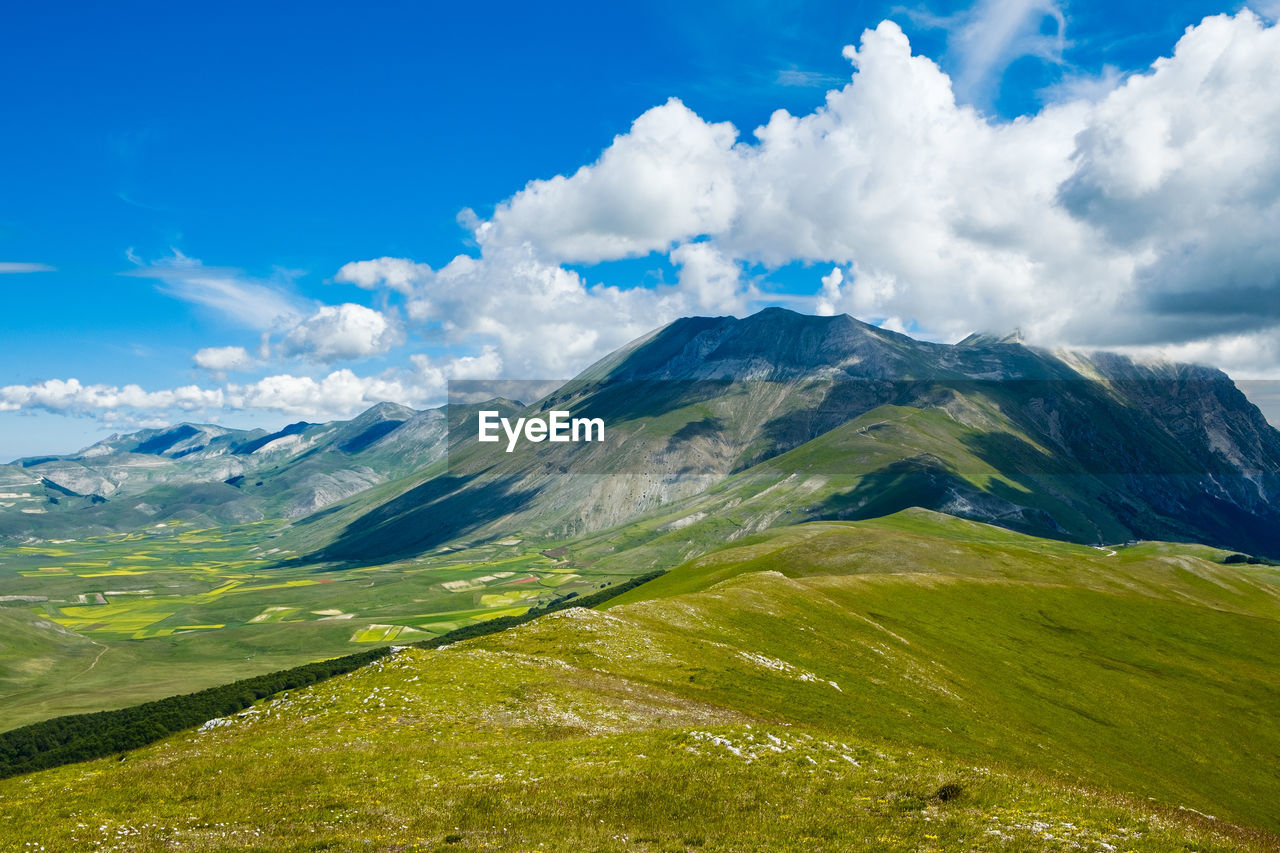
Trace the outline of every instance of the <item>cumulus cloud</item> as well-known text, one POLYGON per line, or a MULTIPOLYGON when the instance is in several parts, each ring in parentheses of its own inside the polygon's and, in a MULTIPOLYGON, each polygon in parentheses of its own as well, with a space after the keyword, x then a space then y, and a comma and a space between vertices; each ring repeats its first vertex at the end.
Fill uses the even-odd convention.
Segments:
POLYGON ((368 290, 383 287, 406 294, 411 293, 415 284, 427 278, 432 271, 430 266, 402 258, 383 257, 375 259, 348 263, 341 267, 335 275, 334 280, 340 283, 349 283, 368 290))
POLYGON ((254 360, 244 347, 234 346, 201 348, 193 357, 193 361, 198 367, 219 373, 234 370, 242 370, 254 366, 254 360))
POLYGON ((1280 325, 1253 332, 1224 334, 1175 344, 1120 346, 1113 349, 1141 358, 1214 365, 1228 372, 1233 378, 1262 380, 1278 378, 1273 366, 1280 364, 1280 325))
POLYGON ((541 259, 532 246, 525 244, 516 247, 490 246, 481 259, 460 255, 425 280, 406 306, 409 320, 418 328, 438 329, 445 342, 462 348, 492 346, 508 375, 526 378, 568 378, 596 358, 661 324, 694 310, 693 304, 677 286, 622 288, 588 283, 579 273, 541 259))
POLYGON ((719 311, 730 313, 743 313, 749 293, 742 285, 740 267, 713 245, 705 242, 682 244, 669 253, 670 260, 679 267, 678 283, 680 290, 685 293, 698 312, 719 311))
POLYGON ((52 379, 33 385, 13 385, 0 388, 0 411, 16 411, 22 409, 36 409, 65 414, 85 414, 98 410, 135 409, 163 409, 187 411, 204 408, 221 406, 224 400, 220 389, 205 390, 193 385, 167 390, 147 392, 134 383, 121 387, 99 384, 83 385, 77 378, 65 379, 52 379))
POLYGON ((122 387, 99 384, 84 385, 77 379, 55 379, 28 386, 14 385, 0 388, 0 411, 41 410, 60 414, 98 417, 105 422, 118 421, 137 425, 153 413, 152 421, 169 422, 182 413, 200 412, 202 417, 221 410, 264 411, 319 420, 349 417, 379 402, 390 401, 422 406, 442 389, 427 389, 396 375, 362 377, 347 369, 339 369, 319 378, 286 374, 268 376, 251 383, 230 383, 211 389, 192 385, 148 392, 133 383, 122 387))
POLYGON ((1054 329, 1083 295, 1104 294, 1119 253, 1088 251, 1088 234, 1056 200, 1059 185, 1071 175, 1072 139, 1086 107, 1078 105, 1047 111, 1034 122, 992 124, 970 108, 957 106, 949 78, 929 59, 912 56, 906 36, 887 21, 845 52, 858 74, 814 113, 799 118, 780 110, 745 143, 728 124, 708 123, 675 99, 646 112, 595 161, 567 177, 532 182, 473 228, 482 256, 462 256, 430 274, 418 266, 407 313, 414 323, 436 322, 452 342, 475 338, 498 344, 508 368, 561 376, 662 322, 687 313, 743 313, 759 296, 738 281, 743 263, 835 262, 853 277, 826 308, 880 318, 913 317, 940 336, 965 334, 980 313, 984 324, 1029 326, 1029 312, 1054 329), (644 255, 664 251, 680 269, 677 284, 623 289, 594 284, 561 265, 644 255), (1048 263, 1067 273, 1072 292, 1053 299, 1041 274, 1048 263))
POLYGON ((731 123, 707 123, 675 98, 639 116, 628 133, 617 137, 596 163, 580 168, 573 176, 534 181, 497 208, 491 220, 478 224, 475 237, 484 247, 534 245, 545 260, 591 262, 629 257, 666 249, 686 235, 722 231, 730 225, 737 203, 733 144, 738 134, 731 123))
POLYGON ((380 312, 354 303, 345 303, 337 306, 324 305, 288 332, 282 343, 282 351, 288 356, 302 356, 316 361, 328 363, 339 360, 368 357, 386 352, 403 340, 399 328, 380 312))
POLYGON ((433 358, 425 354, 413 354, 410 358, 414 371, 408 380, 424 397, 435 399, 445 392, 448 380, 493 379, 499 377, 503 368, 503 361, 495 345, 485 345, 479 355, 472 356, 433 358))
POLYGON ((56 271, 56 268, 50 265, 39 263, 11 262, 0 262, 0 274, 15 274, 56 271))
POLYGON ((265 410, 312 418, 336 418, 350 416, 379 402, 390 401, 413 404, 420 402, 418 392, 395 378, 379 377, 361 377, 348 369, 339 369, 319 379, 285 374, 266 377, 250 384, 242 385, 230 384, 225 387, 227 407, 242 410, 265 410))
POLYGON ((1253 8, 1261 15, 1273 23, 1280 19, 1280 0, 1256 0, 1248 5, 1253 8))
POLYGON ((1156 61, 1151 73, 1133 76, 1097 106, 1076 138, 1075 171, 1061 188, 1060 201, 1077 217, 1095 226, 1111 245, 1119 247, 1139 261, 1125 302, 1130 313, 1146 317, 1148 338, 1162 340, 1243 332, 1280 322, 1280 112, 1280 94, 1261 82, 1280 74, 1280 29, 1265 26, 1247 10, 1234 18, 1210 17, 1181 39, 1172 57, 1156 61))
POLYGON ((816 302, 815 313, 820 316, 834 316, 837 312, 835 307, 844 301, 841 286, 844 280, 843 271, 838 267, 834 267, 829 274, 821 278, 821 289, 816 302))

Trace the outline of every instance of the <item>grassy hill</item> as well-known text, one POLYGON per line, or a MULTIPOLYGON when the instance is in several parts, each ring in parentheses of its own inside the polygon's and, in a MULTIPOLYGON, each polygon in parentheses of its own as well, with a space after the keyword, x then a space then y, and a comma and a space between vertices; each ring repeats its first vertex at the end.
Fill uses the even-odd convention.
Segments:
POLYGON ((770 532, 686 564, 596 611, 566 610, 504 633, 436 650, 405 649, 357 672, 259 704, 244 713, 125 756, 1 781, 0 847, 43 844, 45 849, 698 850, 1279 850, 1280 720, 1280 576, 1271 566, 1223 565, 1213 548, 1155 543, 1100 549, 1048 541, 915 509, 876 521, 812 523, 770 532))

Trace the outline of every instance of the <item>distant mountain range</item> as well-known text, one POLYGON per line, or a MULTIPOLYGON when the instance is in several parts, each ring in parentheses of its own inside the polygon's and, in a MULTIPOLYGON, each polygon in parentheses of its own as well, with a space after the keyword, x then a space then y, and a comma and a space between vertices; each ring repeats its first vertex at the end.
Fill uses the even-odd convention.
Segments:
POLYGON ((442 410, 422 412, 391 403, 380 403, 352 420, 322 424, 294 423, 276 432, 236 430, 209 424, 183 424, 110 437, 72 455, 21 459, 0 469, 0 535, 82 536, 135 528, 172 519, 208 526, 273 518, 298 518, 380 483, 406 476, 444 455, 445 422, 442 410))
POLYGON ((110 439, 73 456, 28 460, 0 469, 0 533, 110 530, 174 516, 219 523, 277 516, 298 519, 299 538, 312 561, 376 564, 456 543, 521 534, 566 540, 643 522, 644 536, 719 540, 802 520, 875 518, 913 505, 1045 536, 1099 545, 1141 538, 1192 541, 1280 557, 1280 435, 1221 371, 1192 365, 1140 363, 1118 355, 1057 352, 1025 346, 1018 336, 971 336, 955 345, 922 342, 842 316, 817 318, 775 308, 744 318, 687 318, 671 323, 603 359, 551 394, 527 405, 506 400, 419 412, 384 403, 348 422, 294 425, 270 435, 187 424, 110 439), (527 418, 556 408, 606 420, 607 441, 589 445, 524 445, 512 453, 475 442, 475 412, 486 407, 527 418))

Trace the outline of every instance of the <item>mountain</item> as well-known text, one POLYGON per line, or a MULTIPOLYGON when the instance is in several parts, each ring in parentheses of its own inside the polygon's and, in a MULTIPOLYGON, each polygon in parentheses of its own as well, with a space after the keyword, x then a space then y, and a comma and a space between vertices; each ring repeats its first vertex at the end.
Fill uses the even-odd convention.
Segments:
POLYGON ((844 317, 814 317, 774 308, 746 318, 686 318, 670 324, 615 352, 518 414, 529 418, 558 408, 607 423, 606 441, 597 444, 525 445, 512 452, 476 441, 475 405, 454 407, 447 470, 405 483, 392 495, 374 492, 337 506, 324 524, 310 529, 315 561, 372 564, 419 553, 453 542, 517 535, 573 540, 647 518, 718 522, 735 515, 740 533, 802 520, 868 518, 916 505, 1025 532, 1093 544, 1149 538, 1202 542, 1280 557, 1280 435, 1222 372, 1194 365, 1141 363, 1117 355, 1058 352, 1025 346, 1012 337, 972 336, 956 346, 919 341, 844 317))
POLYGON ((552 391, 522 397, 508 381, 429 413, 382 405, 349 422, 243 433, 192 424, 113 438, 74 456, 31 460, 0 470, 7 503, 41 488, 58 523, 180 520, 121 535, 15 543, 0 550, 0 710, 11 723, 48 721, 2 739, 7 756, 51 755, 72 731, 101 746, 154 741, 156 716, 193 707, 192 691, 324 658, 398 644, 369 666, 267 698, 242 683, 220 690, 219 718, 141 749, 0 781, 0 847, 42 849, 735 850, 1279 850, 1280 572, 1265 557, 1280 553, 1280 437, 1224 374, 1207 368, 1035 349, 1010 336, 973 336, 954 346, 922 342, 854 321, 769 310, 747 318, 685 318, 645 336, 552 391), (563 409, 607 424, 602 442, 504 444, 475 441, 480 411, 524 419, 563 409), (101 715, 50 721, 55 714, 130 706, 165 695, 174 699, 121 715, 123 734, 101 715), (593 610, 574 605, 656 570, 663 572, 593 610), (275 517, 275 521, 205 528, 219 512, 275 517))
POLYGON ((275 518, 298 518, 381 483, 401 478, 439 458, 444 452, 445 422, 441 409, 421 412, 391 403, 379 403, 352 420, 320 424, 297 422, 272 433, 187 423, 110 437, 72 455, 21 459, 0 469, 0 535, 79 536, 134 529, 172 519, 210 526, 275 518))

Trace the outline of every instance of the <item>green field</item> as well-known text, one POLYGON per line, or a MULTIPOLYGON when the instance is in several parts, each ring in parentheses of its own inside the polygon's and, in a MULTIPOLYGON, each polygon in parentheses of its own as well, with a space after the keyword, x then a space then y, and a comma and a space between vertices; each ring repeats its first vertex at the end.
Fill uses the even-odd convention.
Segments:
POLYGON ((170 523, 141 533, 8 546, 0 551, 0 728, 6 729, 59 714, 124 706, 348 652, 368 643, 412 642, 495 616, 524 612, 529 607, 564 595, 585 593, 618 578, 606 570, 566 567, 566 562, 542 555, 540 543, 482 544, 382 566, 355 570, 301 564, 294 553, 277 545, 283 523, 265 522, 218 529, 193 529, 170 523))
POLYGON ((1214 549, 1157 543, 1102 549, 1037 539, 920 510, 870 522, 808 524, 766 534, 687 563, 595 611, 566 610, 498 634, 431 651, 406 649, 356 672, 281 696, 124 757, 69 766, 0 782, 8 818, 0 824, 0 845, 42 844, 47 849, 529 850, 1252 851, 1280 849, 1280 777, 1280 575, 1272 566, 1222 565, 1214 549))

